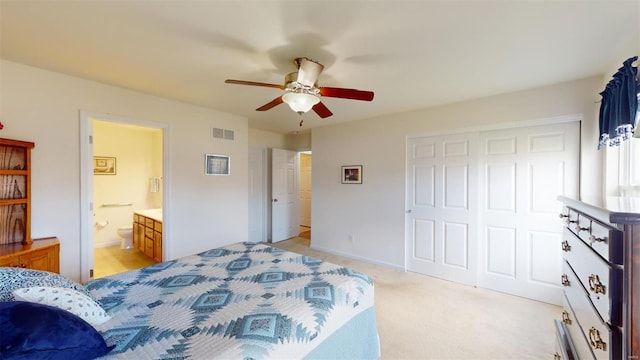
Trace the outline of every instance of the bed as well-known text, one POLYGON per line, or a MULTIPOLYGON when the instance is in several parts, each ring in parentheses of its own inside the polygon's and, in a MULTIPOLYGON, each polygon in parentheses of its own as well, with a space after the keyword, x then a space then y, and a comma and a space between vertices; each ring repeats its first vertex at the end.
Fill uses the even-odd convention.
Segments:
POLYGON ((348 268, 262 244, 248 243, 237 243, 178 259, 164 262, 140 269, 90 281, 85 287, 111 318, 95 327, 110 346, 114 346, 103 359, 301 359, 374 359, 381 355, 374 311, 374 289, 372 280, 367 275, 348 268))

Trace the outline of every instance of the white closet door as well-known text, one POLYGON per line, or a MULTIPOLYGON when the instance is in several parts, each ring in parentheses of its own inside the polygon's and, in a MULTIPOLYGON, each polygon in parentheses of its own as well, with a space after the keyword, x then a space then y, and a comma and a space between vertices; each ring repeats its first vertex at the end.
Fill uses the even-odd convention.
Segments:
POLYGON ((558 215, 561 211, 561 204, 556 200, 559 195, 577 196, 579 187, 579 121, 560 124, 480 132, 480 153, 479 266, 478 285, 487 288, 553 304, 561 304, 560 280, 562 259, 561 244, 561 223, 558 215))
POLYGON ((477 134, 459 134, 454 135, 414 138, 407 139, 407 202, 406 231, 408 249, 407 254, 407 270, 466 284, 475 284, 477 267, 476 253, 477 191, 477 134))

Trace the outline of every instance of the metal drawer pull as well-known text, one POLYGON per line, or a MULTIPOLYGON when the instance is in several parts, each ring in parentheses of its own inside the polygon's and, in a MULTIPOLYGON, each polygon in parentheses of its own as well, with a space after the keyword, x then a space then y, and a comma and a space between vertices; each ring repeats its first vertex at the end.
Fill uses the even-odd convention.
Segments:
POLYGON ((560 213, 559 216, 559 218, 564 219, 562 218, 567 218, 570 216, 567 214, 560 213))
POLYGON ((568 276, 565 274, 563 274, 561 278, 561 284, 565 286, 570 286, 570 281, 568 280, 568 276))
POLYGON ((600 336, 599 332, 595 327, 591 327, 589 330, 589 341, 591 345, 594 349, 600 349, 604 351, 606 351, 606 344, 602 339, 600 336))
POLYGON ((590 242, 607 242, 607 238, 606 237, 602 238, 599 238, 592 234, 589 237, 590 242))
POLYGON ((574 228, 576 232, 576 234, 578 234, 582 231, 587 231, 591 228, 586 227, 582 227, 578 224, 576 223, 575 227, 574 228))
POLYGON ((565 324, 570 325, 571 325, 572 322, 569 316, 569 313, 565 310, 563 310, 562 315, 562 320, 565 324))
POLYGON ((600 293, 605 295, 606 291, 606 287, 600 282, 599 277, 598 275, 591 274, 588 278, 590 289, 592 291, 596 294, 600 293))
POLYGON ((562 250, 566 252, 569 252, 571 250, 571 246, 569 244, 567 240, 564 240, 562 243, 562 250))

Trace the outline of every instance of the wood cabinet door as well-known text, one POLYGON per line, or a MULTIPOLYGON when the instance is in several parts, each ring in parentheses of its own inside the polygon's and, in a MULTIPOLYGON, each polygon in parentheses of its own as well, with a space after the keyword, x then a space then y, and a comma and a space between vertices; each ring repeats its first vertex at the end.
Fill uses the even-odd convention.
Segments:
POLYGON ((19 266, 28 268, 30 269, 47 271, 56 272, 56 273, 60 271, 59 266, 60 268, 58 257, 58 247, 53 246, 45 249, 35 251, 25 254, 20 255, 19 260, 19 266))
POLYGON ((162 260, 162 233, 156 231, 155 233, 154 231, 154 258, 157 262, 161 262, 162 260))
POLYGON ((43 250, 34 251, 20 256, 20 266, 25 267, 36 270, 52 271, 52 252, 48 249, 41 249, 43 250))
POLYGON ((135 248, 139 248, 140 239, 139 230, 140 225, 136 222, 134 222, 133 225, 132 241, 134 249, 135 248))
POLYGON ((142 252, 144 252, 145 246, 145 237, 144 233, 145 231, 145 227, 141 224, 143 223, 139 223, 137 227, 137 236, 139 240, 137 246, 138 250, 142 252))
POLYGON ((152 258, 154 257, 154 249, 153 238, 147 237, 145 235, 145 243, 144 254, 152 258))
POLYGON ((18 260, 17 262, 18 258, 17 256, 5 256, 7 257, 0 258, 0 267, 12 267, 17 266, 18 260))

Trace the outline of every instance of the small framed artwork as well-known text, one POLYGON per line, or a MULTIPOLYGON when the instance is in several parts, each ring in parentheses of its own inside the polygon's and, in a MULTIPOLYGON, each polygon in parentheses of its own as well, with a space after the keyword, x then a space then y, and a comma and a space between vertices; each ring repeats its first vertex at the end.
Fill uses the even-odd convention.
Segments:
POLYGON ((347 166, 341 166, 341 183, 346 184, 362 184, 362 165, 351 165, 347 166))
POLYGON ((205 154, 205 175, 230 175, 230 157, 225 155, 205 154))
POLYGON ((94 156, 94 175, 116 175, 116 157, 108 157, 94 156))

